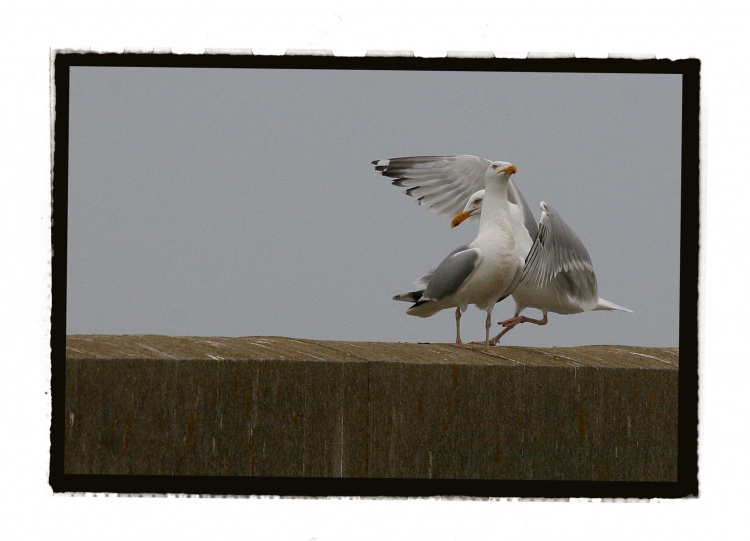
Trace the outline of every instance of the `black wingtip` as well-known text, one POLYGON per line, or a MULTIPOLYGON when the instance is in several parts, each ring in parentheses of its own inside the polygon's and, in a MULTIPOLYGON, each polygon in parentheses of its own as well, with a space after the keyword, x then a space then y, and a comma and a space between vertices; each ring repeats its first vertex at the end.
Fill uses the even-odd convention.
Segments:
POLYGON ((381 162, 385 160, 373 160, 370 164, 374 165, 376 170, 381 172, 385 170, 388 166, 390 162, 386 160, 387 163, 384 165, 377 165, 381 162))
POLYGON ((424 290, 419 290, 411 292, 395 296, 393 300, 409 300, 413 302, 419 302, 423 295, 424 290))

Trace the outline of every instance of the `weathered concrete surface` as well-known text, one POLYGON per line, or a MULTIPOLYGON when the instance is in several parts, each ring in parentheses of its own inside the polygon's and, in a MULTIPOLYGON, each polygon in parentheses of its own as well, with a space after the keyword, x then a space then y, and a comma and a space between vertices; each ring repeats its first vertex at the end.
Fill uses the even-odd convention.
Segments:
POLYGON ((71 336, 67 338, 65 468, 67 474, 197 475, 547 480, 677 481, 678 349, 623 346, 591 346, 571 348, 496 347, 491 354, 447 344, 361 343, 302 340, 274 337, 223 338, 144 336, 71 336))

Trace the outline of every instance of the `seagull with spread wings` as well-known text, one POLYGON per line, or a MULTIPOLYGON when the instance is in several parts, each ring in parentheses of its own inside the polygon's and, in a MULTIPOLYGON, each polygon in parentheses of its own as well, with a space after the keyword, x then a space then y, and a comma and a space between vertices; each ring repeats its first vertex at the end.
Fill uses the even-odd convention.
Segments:
POLYGON ((429 276, 418 296, 409 297, 414 304, 407 310, 407 314, 422 317, 429 317, 444 309, 455 308, 456 330, 456 343, 461 344, 460 327, 461 315, 471 303, 487 313, 485 324, 485 348, 489 348, 492 310, 498 299, 508 296, 516 286, 521 277, 524 266, 524 258, 518 255, 508 209, 508 189, 510 178, 516 171, 516 167, 506 161, 487 162, 482 175, 485 192, 483 210, 479 219, 479 231, 474 241, 451 252, 429 276))
MULTIPOLYGON (((542 216, 538 226, 527 203, 513 181, 509 179, 506 192, 507 204, 503 206, 510 222, 516 256, 524 260, 522 275, 511 292, 516 302, 515 316, 500 323, 506 328, 486 344, 495 344, 507 332, 519 323, 528 322, 546 325, 548 311, 565 314, 596 310, 612 310, 631 311, 599 297, 596 279, 588 251, 570 226, 547 203, 541 202, 542 216), (520 316, 521 312, 527 307, 538 308, 544 313, 540 320, 520 316)), ((373 161, 377 171, 393 179, 393 185, 407 187, 406 194, 417 198, 417 202, 438 213, 455 215, 452 223, 454 227, 470 216, 480 216, 485 197, 484 174, 489 161, 474 155, 407 157, 373 161)), ((394 299, 414 302, 420 298, 433 279, 437 269, 423 276, 416 285, 423 289, 395 296, 394 299)), ((457 310, 457 328, 460 314, 457 310)), ((507 294, 496 299, 502 300, 507 294)))
MULTIPOLYGON (((572 314, 595 310, 620 311, 631 312, 633 311, 599 297, 596 277, 588 251, 574 231, 548 203, 540 202, 541 216, 536 233, 520 226, 516 218, 516 229, 521 232, 521 240, 517 244, 520 251, 526 250, 525 267, 521 280, 512 294, 516 305, 514 317, 500 322, 505 328, 489 342, 494 346, 503 335, 520 323, 530 322, 539 325, 547 325, 549 312, 564 314, 572 314), (543 317, 539 320, 519 315, 527 308, 541 309, 543 317)), ((480 216, 484 197, 484 190, 480 190, 471 196, 464 209, 453 218, 451 227, 456 227, 466 219, 480 216)))

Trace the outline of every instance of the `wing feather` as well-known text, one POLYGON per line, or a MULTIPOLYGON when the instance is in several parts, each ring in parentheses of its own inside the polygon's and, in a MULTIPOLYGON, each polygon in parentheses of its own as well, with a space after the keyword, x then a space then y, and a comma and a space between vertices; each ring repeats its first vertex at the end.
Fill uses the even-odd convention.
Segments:
POLYGON ((457 155, 455 156, 424 156, 404 157, 373 161, 376 170, 384 176, 391 178, 394 185, 407 188, 407 194, 417 198, 418 203, 439 214, 454 215, 462 209, 467 199, 475 192, 484 188, 484 176, 490 161, 471 155, 457 155))
POLYGON ((508 198, 509 202, 519 205, 522 211, 524 227, 528 230, 530 238, 532 239, 536 238, 538 231, 537 223, 527 202, 511 178, 509 183, 508 194, 508 198))
POLYGON ((455 251, 443 260, 431 276, 420 301, 438 301, 456 292, 465 281, 474 271, 481 260, 482 254, 478 248, 468 248, 460 251, 455 251))
POLYGON ((595 274, 588 251, 574 231, 550 205, 543 202, 540 205, 542 213, 538 228, 538 233, 526 260, 525 269, 520 282, 540 289, 551 283, 557 295, 566 297, 588 311, 597 305, 598 299, 598 290, 595 274))

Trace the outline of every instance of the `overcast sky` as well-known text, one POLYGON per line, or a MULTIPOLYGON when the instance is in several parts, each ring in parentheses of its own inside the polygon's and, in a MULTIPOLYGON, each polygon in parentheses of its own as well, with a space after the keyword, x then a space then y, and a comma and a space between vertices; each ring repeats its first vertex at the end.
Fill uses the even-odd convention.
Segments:
MULTIPOLYGON (((467 154, 516 163, 519 172, 513 177, 538 218, 540 200, 550 203, 578 233, 592 257, 601 297, 634 310, 634 314, 602 312, 563 316, 551 313, 548 326, 521 325, 502 338, 505 345, 567 346, 587 344, 678 345, 681 112, 681 75, 368 71, 75 67, 71 70, 67 333, 254 336, 270 335, 333 340, 449 342, 456 336, 452 309, 425 319, 405 315, 407 304, 390 300, 394 294, 410 290, 414 280, 439 263, 452 249, 475 238, 476 222, 451 230, 448 219, 428 212, 373 169, 371 160, 401 156, 467 154)), ((484 340, 484 313, 471 306, 461 321, 464 340, 484 340)), ((509 299, 494 308, 493 322, 512 316, 515 305, 509 299)), ((530 308, 523 314, 537 318, 541 312, 530 308)))

